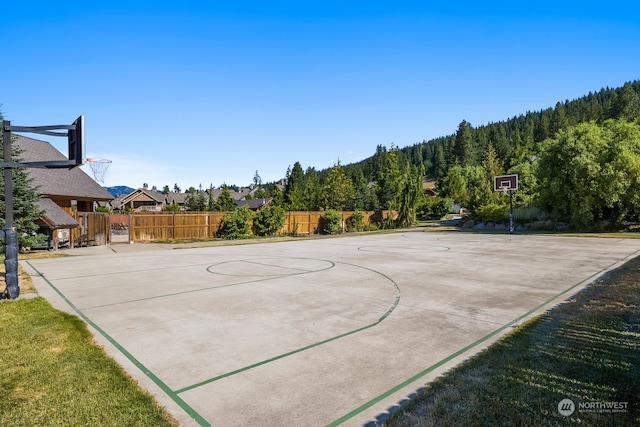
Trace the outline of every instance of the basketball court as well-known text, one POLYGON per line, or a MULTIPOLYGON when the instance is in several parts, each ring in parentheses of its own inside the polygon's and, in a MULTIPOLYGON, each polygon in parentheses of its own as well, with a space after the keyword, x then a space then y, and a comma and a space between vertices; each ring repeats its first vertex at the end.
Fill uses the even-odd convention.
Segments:
POLYGON ((640 240, 455 233, 409 232, 182 249, 152 244, 120 245, 74 249, 72 257, 23 261, 40 294, 61 309, 79 315, 90 325, 99 344, 184 425, 245 426, 250 425, 279 426, 374 425, 424 384, 485 347, 523 321, 564 300, 607 271, 640 253, 640 240))

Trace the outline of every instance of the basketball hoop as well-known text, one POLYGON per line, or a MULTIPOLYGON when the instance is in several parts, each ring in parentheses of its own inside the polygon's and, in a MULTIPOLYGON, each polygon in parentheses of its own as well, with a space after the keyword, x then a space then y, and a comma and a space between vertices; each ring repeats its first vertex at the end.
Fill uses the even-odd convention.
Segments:
POLYGON ((104 184, 104 178, 106 171, 112 162, 112 161, 107 159, 91 158, 86 158, 85 163, 89 165, 93 173, 95 180, 103 184, 104 184))

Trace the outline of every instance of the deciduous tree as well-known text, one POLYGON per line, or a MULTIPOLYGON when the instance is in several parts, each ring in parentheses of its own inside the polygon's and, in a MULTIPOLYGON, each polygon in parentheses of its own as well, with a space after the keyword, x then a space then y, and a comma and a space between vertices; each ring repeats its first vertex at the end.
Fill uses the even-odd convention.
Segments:
POLYGON ((590 228, 598 221, 607 221, 618 224, 627 219, 636 219, 640 214, 640 125, 628 122, 624 120, 607 120, 601 127, 592 122, 579 124, 559 132, 556 138, 549 140, 543 145, 538 164, 538 177, 541 203, 555 218, 568 221, 578 228, 590 228))

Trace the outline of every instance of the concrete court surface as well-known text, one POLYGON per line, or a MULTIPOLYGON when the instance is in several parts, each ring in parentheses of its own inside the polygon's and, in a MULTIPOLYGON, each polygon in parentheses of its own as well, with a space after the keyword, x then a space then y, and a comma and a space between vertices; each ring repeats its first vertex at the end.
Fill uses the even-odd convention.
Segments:
POLYGON ((607 271, 640 253, 640 240, 550 236, 407 232, 184 249, 152 244, 120 245, 86 248, 68 251, 79 256, 23 261, 22 265, 32 276, 39 293, 59 308, 79 315, 90 325, 98 343, 184 425, 245 426, 279 426, 372 425, 429 381, 490 344, 518 324, 564 300, 607 271))

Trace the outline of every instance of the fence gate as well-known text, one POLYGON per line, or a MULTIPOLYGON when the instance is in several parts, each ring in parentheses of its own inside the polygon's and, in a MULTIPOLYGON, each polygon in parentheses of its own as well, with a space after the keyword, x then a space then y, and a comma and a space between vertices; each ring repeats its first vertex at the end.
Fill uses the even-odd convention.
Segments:
POLYGON ((72 246, 87 245, 105 245, 109 243, 110 236, 109 225, 109 215, 104 213, 88 212, 73 212, 73 216, 80 225, 80 226, 70 230, 70 239, 72 246))
POLYGON ((110 223, 111 243, 128 243, 131 241, 130 234, 130 225, 131 219, 130 215, 115 214, 117 215, 109 215, 110 223))

